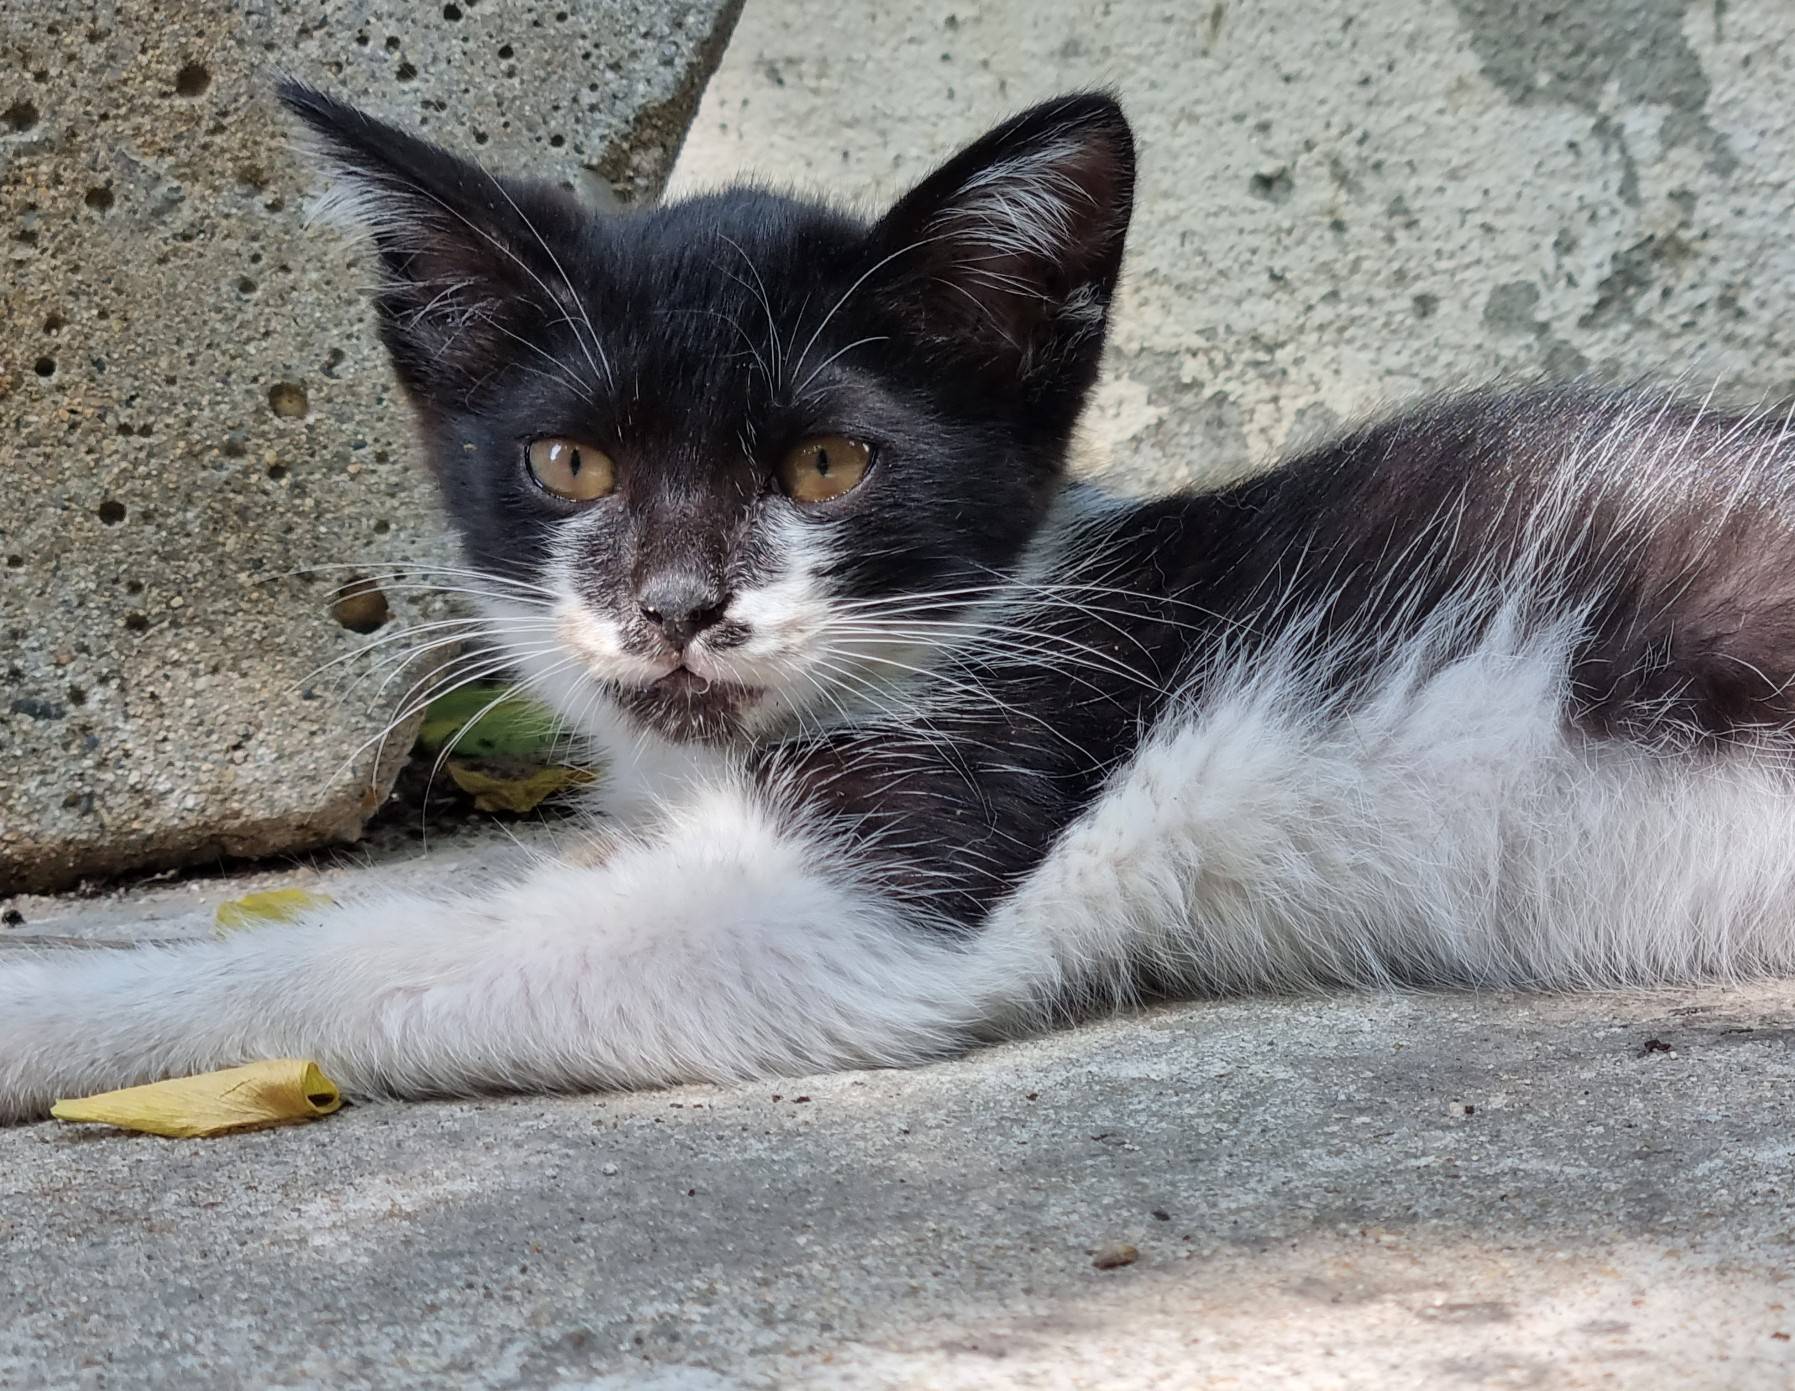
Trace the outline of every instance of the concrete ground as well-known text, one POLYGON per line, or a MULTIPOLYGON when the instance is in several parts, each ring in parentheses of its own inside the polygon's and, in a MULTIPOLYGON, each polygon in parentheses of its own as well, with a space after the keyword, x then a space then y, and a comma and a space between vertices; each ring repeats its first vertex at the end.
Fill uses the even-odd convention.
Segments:
MULTIPOLYGON (((0 1387, 468 1386, 690 1389, 819 1387, 1470 1387, 1783 1388, 1795 1383, 1795 1142, 1787 1099, 1795 1085, 1795 986, 1575 998, 1384 996, 1210 1002, 1157 1008, 923 1069, 620 1096, 354 1107, 306 1127, 182 1143, 48 1123, 0 1132, 0 1387), (1136 1248, 1134 1262, 1098 1269, 1095 1259, 1119 1243, 1136 1248)), ((3 937, 172 938, 206 931, 216 900, 280 882, 327 889, 342 874, 414 875, 417 863, 324 872, 307 869, 165 886, 88 902, 19 900, 28 921, 3 937)), ((500 840, 461 839, 439 850, 432 872, 476 869, 508 853, 500 840)))
MULTIPOLYGON (((45 1124, 0 1133, 0 1386, 543 1386, 708 1391, 737 1387, 1155 1387, 1748 1389, 1795 1386, 1795 984, 1572 998, 1370 995, 1166 1006, 920 1070, 626 1096, 352 1108, 308 1127, 206 1142, 170 1142, 45 1124), (1135 1247, 1132 1264, 1094 1265, 1115 1244, 1135 1247)), ((1066 84, 1119 79, 1161 149, 1208 92, 1157 50, 1164 14, 1149 6, 780 3, 751 2, 681 164, 688 184, 754 161, 775 175, 889 188, 989 117, 1066 84)), ((1256 264, 1222 265, 1214 324, 1178 316, 1210 268, 1154 212, 1145 226, 1122 360, 1103 409, 1108 436, 1170 463, 1228 469, 1327 418, 1422 376, 1433 338, 1369 383, 1369 350, 1334 320, 1276 319, 1265 341, 1314 347, 1308 358, 1211 360, 1254 294, 1289 295, 1256 264)), ((0 952, 35 935, 111 939, 204 933, 215 901, 279 883, 327 887, 333 874, 449 875, 509 853, 504 838, 455 836, 426 862, 327 872, 292 866, 85 899, 16 901, 25 924, 0 930, 0 952)), ((1525 336, 1416 282, 1390 291, 1393 314, 1436 293, 1440 372, 1513 364, 1577 329, 1553 282, 1525 336)), ((1521 112, 1471 123, 1491 141, 1552 144, 1579 116, 1563 82, 1521 112)), ((1188 137, 1240 189, 1280 191, 1278 154, 1242 155, 1236 123, 1188 137)), ((1206 6, 1190 73, 1233 83, 1246 68, 1203 56, 1228 40, 1235 11, 1206 6)), ((1432 63, 1447 115, 1477 104, 1476 60, 1432 63)), ((1248 49, 1325 62, 1332 37, 1299 26, 1281 41, 1248 35, 1248 49)), ((1314 82, 1280 79, 1279 121, 1313 100, 1314 82)), ((1526 242, 1497 209, 1468 236, 1526 242)), ((1602 118, 1650 153, 1637 121, 1609 102, 1602 118)), ((1315 183, 1293 136, 1296 209, 1315 183)), ((1316 264, 1283 227, 1290 278, 1316 264)), ((1706 62, 1722 25, 1684 25, 1706 62)), ((1365 342, 1390 343, 1400 326, 1371 314, 1365 342)), ((1728 44, 1762 6, 1727 7, 1728 44)), ((1184 175, 1164 156, 1148 167, 1163 189, 1184 175)), ((1448 256, 1440 275, 1486 285, 1448 256)), ((1463 209, 1416 207, 1458 225, 1463 209)))

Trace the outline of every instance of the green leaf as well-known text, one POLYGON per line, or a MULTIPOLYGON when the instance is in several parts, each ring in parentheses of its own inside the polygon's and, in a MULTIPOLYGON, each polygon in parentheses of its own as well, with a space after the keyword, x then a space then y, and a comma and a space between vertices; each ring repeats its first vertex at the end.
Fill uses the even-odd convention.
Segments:
POLYGON ((429 703, 416 741, 420 750, 431 754, 451 745, 456 754, 474 758, 499 757, 541 759, 555 742, 555 722, 549 710, 507 686, 484 682, 459 688, 429 703))

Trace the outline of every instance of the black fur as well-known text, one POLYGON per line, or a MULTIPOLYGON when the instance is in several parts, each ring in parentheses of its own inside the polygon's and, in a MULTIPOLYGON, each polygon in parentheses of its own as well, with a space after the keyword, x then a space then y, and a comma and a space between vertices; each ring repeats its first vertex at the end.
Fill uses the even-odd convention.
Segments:
POLYGON ((390 205, 372 224, 387 283, 377 299, 383 336, 420 416, 427 450, 472 562, 518 578, 534 572, 566 507, 532 485, 519 464, 529 438, 560 433, 593 442, 619 461, 624 505, 608 510, 589 576, 593 603, 623 612, 629 591, 665 572, 685 570, 724 595, 772 562, 755 537, 782 454, 807 435, 836 430, 875 444, 875 476, 829 509, 828 520, 849 533, 834 576, 847 597, 972 583, 1014 562, 1052 498, 1077 412, 1100 362, 1104 318, 1119 272, 1133 178, 1132 140, 1116 103, 1101 94, 1063 98, 1013 120, 914 192, 876 225, 762 188, 737 188, 625 216, 594 216, 555 188, 500 178, 295 83, 282 96, 322 142, 326 160, 390 205), (929 230, 967 176, 1049 141, 1073 139, 1079 151, 1058 173, 1080 181, 1082 217, 1066 259, 994 258, 959 236, 929 230), (1075 291, 1082 314, 1060 316, 1075 291))

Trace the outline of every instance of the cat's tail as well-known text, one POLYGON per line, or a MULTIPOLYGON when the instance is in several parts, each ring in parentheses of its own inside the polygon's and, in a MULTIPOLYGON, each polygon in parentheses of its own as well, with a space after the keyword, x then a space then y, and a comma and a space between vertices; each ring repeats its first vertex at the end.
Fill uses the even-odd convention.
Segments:
POLYGON ((990 939, 942 932, 856 876, 846 855, 727 788, 699 799, 653 837, 624 847, 598 867, 554 866, 487 898, 389 895, 213 942, 115 952, 62 952, 0 963, 0 1120, 42 1116, 54 1099, 273 1057, 312 1057, 350 1096, 466 1094, 492 1090, 603 1089, 916 1062, 952 1053, 1030 1006, 1032 965, 990 939))

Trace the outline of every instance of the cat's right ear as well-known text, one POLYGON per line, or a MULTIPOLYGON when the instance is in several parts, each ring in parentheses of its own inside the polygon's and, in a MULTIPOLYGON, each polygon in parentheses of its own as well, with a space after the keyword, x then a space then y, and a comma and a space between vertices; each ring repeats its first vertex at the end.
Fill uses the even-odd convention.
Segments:
POLYGON ((548 323, 584 317, 564 267, 589 214, 557 188, 505 179, 295 80, 279 87, 280 99, 304 126, 306 148, 328 181, 311 208, 313 219, 335 225, 372 244, 383 274, 375 295, 381 331, 402 384, 422 403, 453 409, 465 405, 470 395, 548 323))
POLYGON ((983 374, 996 387, 1019 387, 1036 401, 1078 401, 1095 377, 1132 208, 1135 162, 1131 130, 1117 102, 1105 92, 1074 94, 1036 107, 1000 125, 953 157, 900 199, 875 229, 873 251, 881 256, 879 293, 921 339, 983 374))

